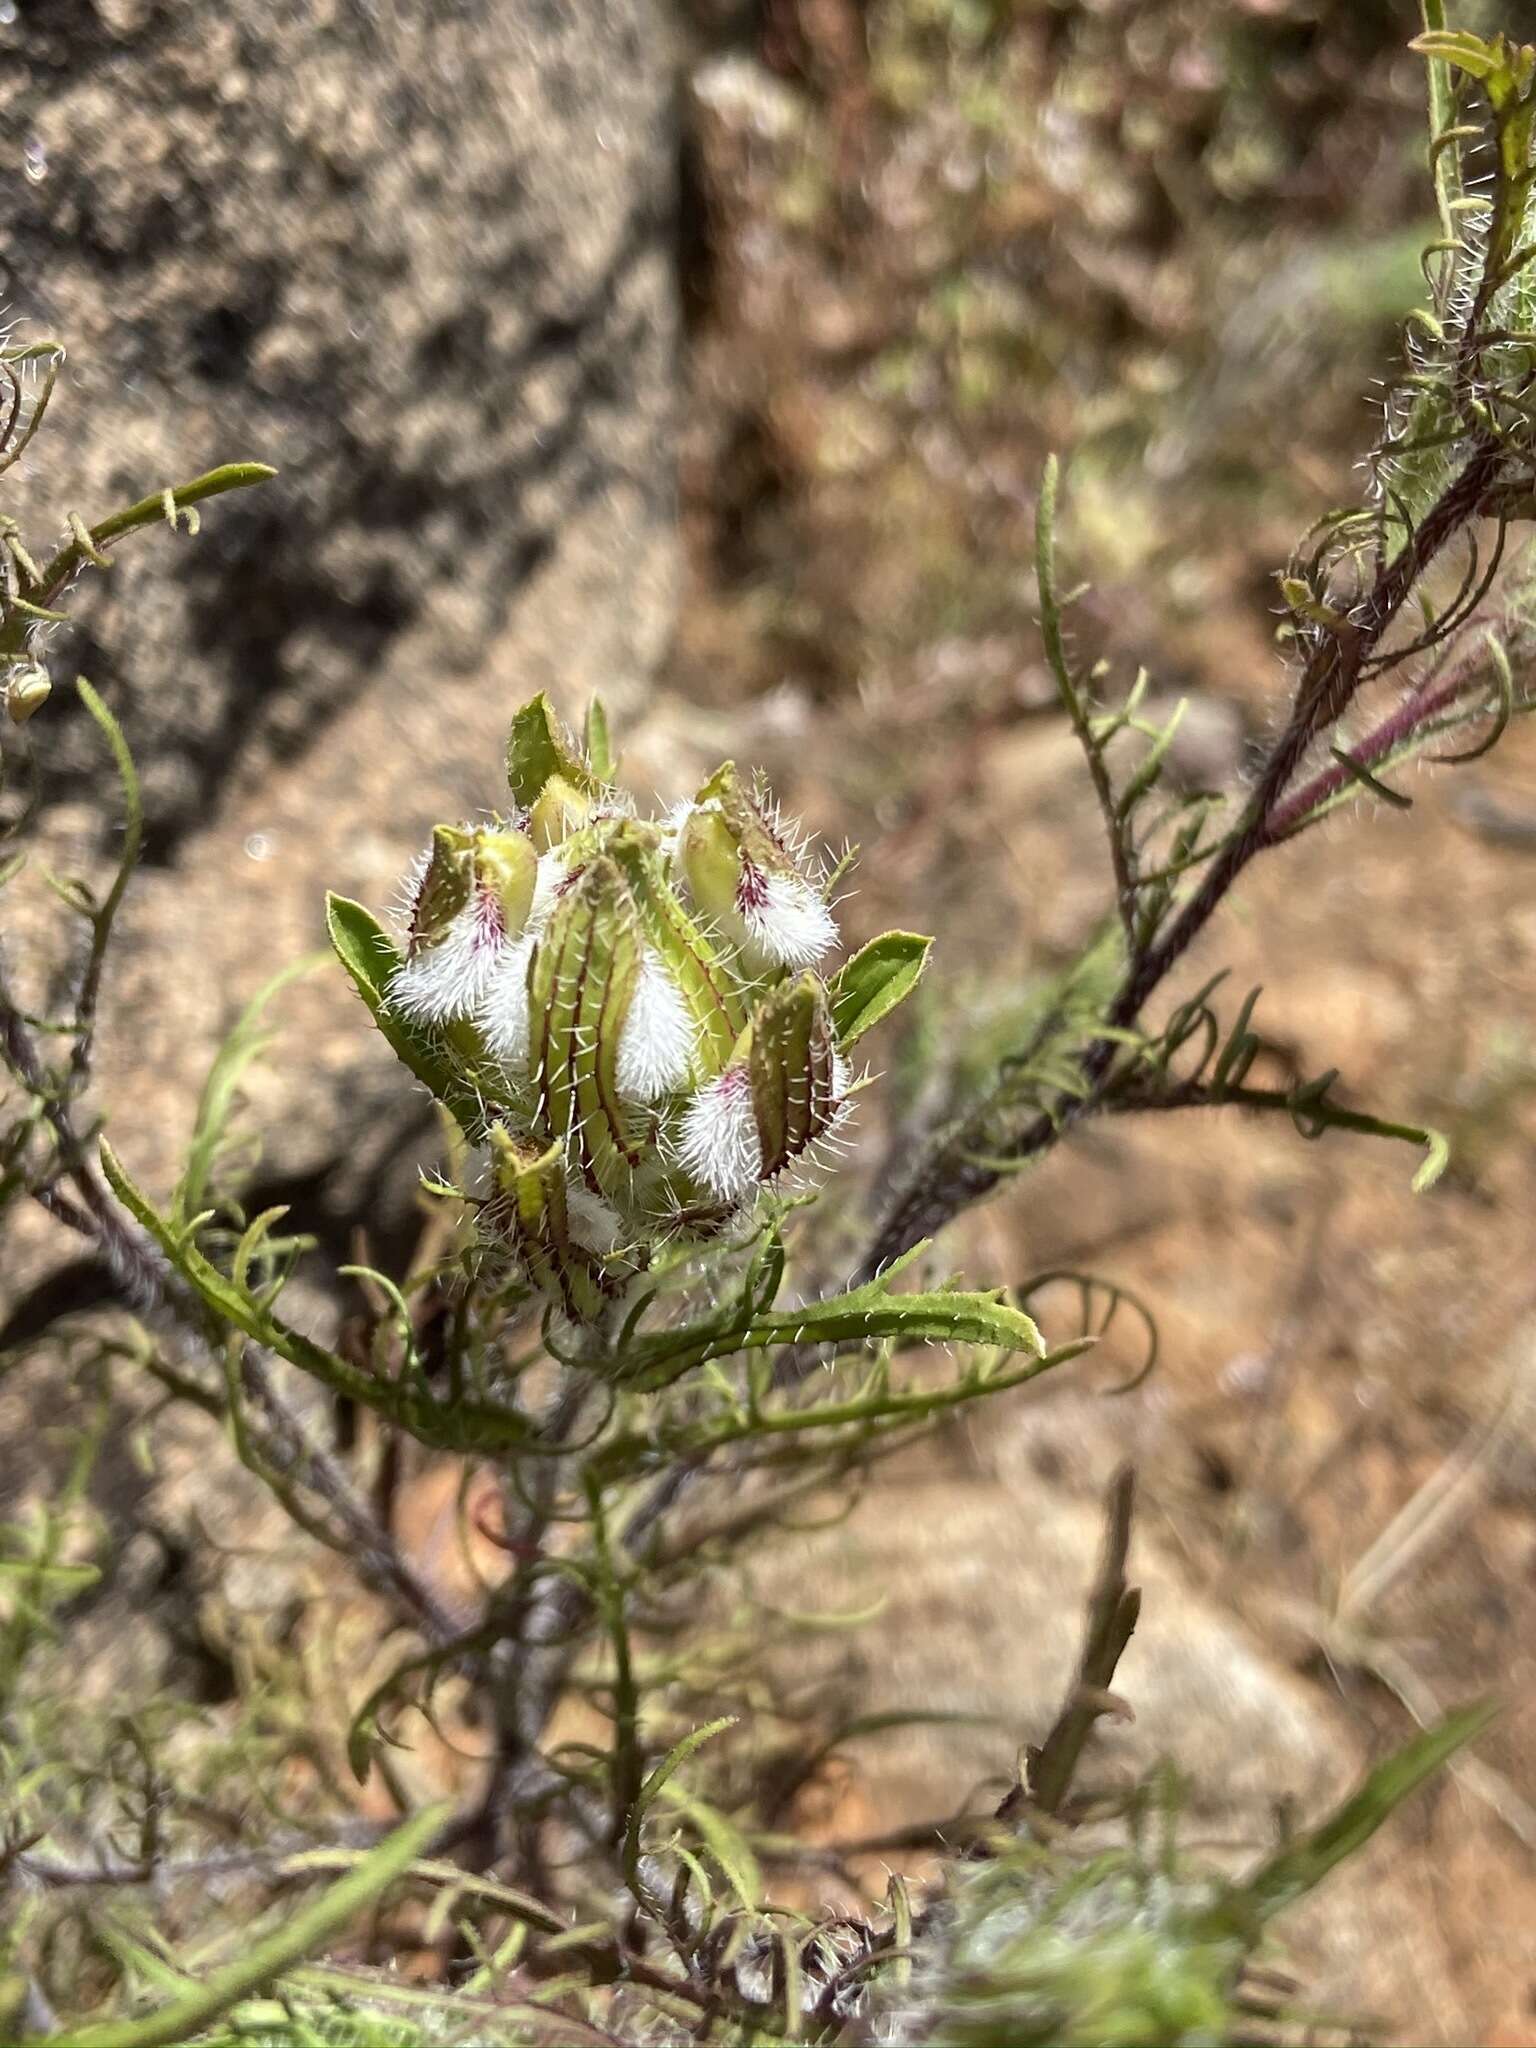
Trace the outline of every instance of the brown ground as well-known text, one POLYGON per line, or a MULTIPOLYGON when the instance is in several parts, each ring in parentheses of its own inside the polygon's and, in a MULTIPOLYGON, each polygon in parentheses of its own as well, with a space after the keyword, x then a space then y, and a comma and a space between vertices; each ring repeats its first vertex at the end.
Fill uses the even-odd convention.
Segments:
MULTIPOLYGON (((1274 5, 987 10, 806 0, 755 53, 708 60, 697 84, 713 266, 701 279, 686 501, 694 574, 661 731, 762 760, 793 809, 864 844, 855 934, 894 918, 936 931, 941 1038, 1074 953, 1109 901, 1089 784, 1048 701, 1031 617, 1030 526, 1039 460, 1052 442, 1070 450, 1069 573, 1092 577, 1078 643, 1193 699, 1185 774, 1230 779, 1284 702, 1268 579, 1298 525, 1344 493, 1371 426, 1356 397, 1382 357, 1414 219, 1415 75, 1395 54, 1390 9, 1274 5)), ((1180 1757, 1251 1824, 1329 1739, 1344 1774, 1440 1707, 1491 1690, 1510 1705, 1472 1770, 1418 1807, 1303 1930, 1330 1993, 1376 2005, 1402 2039, 1536 2041, 1536 1718, 1525 1707, 1536 1629, 1536 1298, 1527 1255, 1536 1200, 1535 734, 1523 731, 1474 769, 1408 779, 1412 813, 1345 814, 1254 872, 1187 968, 1184 987, 1230 967, 1229 1010, 1262 981, 1261 1027, 1307 1074, 1338 1066, 1348 1099, 1450 1132, 1454 1165, 1431 1195, 1413 1196, 1408 1150, 1337 1134, 1309 1146, 1287 1124, 1191 1117, 1095 1128, 957 1230, 953 1243, 973 1278, 1082 1265, 1137 1291, 1158 1322, 1162 1361, 1147 1388, 1117 1404, 1083 1397, 1113 1375, 1098 1361, 884 1481, 843 1547, 812 1549, 796 1569, 891 1602, 857 1655, 863 1692, 1037 1712, 1051 1658, 1030 1580, 1085 1572, 1092 1542, 1018 1530, 1021 1515, 1078 1516, 1126 1449, 1140 1472, 1149 1595, 1238 1624, 1227 1670, 1254 1649, 1279 1700, 1307 1696, 1308 1738, 1274 1734, 1263 1786, 1221 1790, 1266 1738, 1193 1700, 1180 1757)), ((916 1740, 856 1772, 825 1825, 854 1835, 944 1813, 1007 1747, 916 1740)))

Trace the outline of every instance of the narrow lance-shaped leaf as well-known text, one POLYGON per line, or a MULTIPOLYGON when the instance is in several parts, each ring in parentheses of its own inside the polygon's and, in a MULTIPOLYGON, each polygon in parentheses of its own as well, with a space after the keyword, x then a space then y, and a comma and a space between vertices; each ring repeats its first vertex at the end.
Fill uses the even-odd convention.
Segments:
POLYGON ((399 1014, 386 1000, 391 978, 401 964, 402 955, 372 913, 362 905, 333 893, 327 896, 327 922, 333 948, 386 1041, 409 1069, 450 1111, 472 1140, 477 1140, 484 1122, 477 1098, 455 1072, 439 1031, 399 1014))
POLYGON ((883 1280, 802 1309, 776 1311, 756 1318, 748 1337, 753 1345, 891 1340, 914 1343, 932 1341, 998 1346, 1044 1356, 1045 1346, 1033 1321, 1006 1301, 1001 1290, 977 1293, 953 1289, 903 1295, 886 1290, 883 1280))
POLYGON ((696 1325, 630 1338, 617 1362, 623 1383, 639 1388, 663 1386, 698 1365, 745 1351, 794 1344, 824 1344, 948 1342, 992 1346, 1044 1358, 1047 1351, 1035 1322, 996 1292, 937 1291, 896 1293, 891 1284, 928 1250, 925 1240, 875 1279, 843 1294, 793 1309, 778 1310, 750 1304, 733 1317, 728 1310, 696 1325))
POLYGON ((417 1388, 377 1379, 279 1319, 266 1302, 240 1288, 192 1243, 185 1229, 174 1227, 160 1216, 103 1141, 100 1151, 103 1172, 116 1197, 161 1248, 174 1269, 222 1324, 251 1338, 337 1392, 400 1423, 424 1441, 446 1448, 494 1449, 527 1441, 530 1431, 525 1419, 513 1411, 462 1399, 450 1405, 424 1400, 417 1388))
POLYGON ((1265 1919, 1285 1909, 1316 1886, 1338 1864, 1361 1847, 1406 1798, 1487 1727, 1498 1711, 1495 1703, 1482 1702, 1448 1715, 1371 1771, 1359 1789, 1325 1821, 1267 1861, 1244 1884, 1233 1902, 1265 1919))
POLYGON ((1426 57, 1448 63, 1480 80, 1487 80, 1499 67, 1499 54, 1480 37, 1468 31, 1439 30, 1422 33, 1410 42, 1409 48, 1426 57))
POLYGON ((640 1886, 641 1831, 647 1811, 663 1788, 682 1764, 698 1749, 715 1736, 735 1725, 736 1716, 723 1716, 692 1731, 675 1745, 647 1777, 627 1819, 624 1853, 625 1878, 637 1897, 643 1897, 640 1886))

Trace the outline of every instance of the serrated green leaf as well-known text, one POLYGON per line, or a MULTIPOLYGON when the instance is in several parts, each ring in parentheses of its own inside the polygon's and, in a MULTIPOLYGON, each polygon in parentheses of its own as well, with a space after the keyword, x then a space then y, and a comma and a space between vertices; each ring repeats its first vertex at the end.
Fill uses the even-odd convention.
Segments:
POLYGON ((447 1448, 495 1448, 528 1441, 529 1425, 517 1412, 461 1399, 447 1405, 427 1400, 415 1386, 379 1380, 280 1320, 263 1300, 242 1290, 198 1250, 185 1227, 175 1228, 158 1213, 129 1176, 105 1140, 100 1145, 101 1168, 115 1196, 157 1244, 175 1269, 221 1322, 252 1339, 340 1394, 394 1420, 424 1442, 447 1448))
POLYGON ((875 1279, 848 1292, 794 1309, 773 1311, 759 1296, 755 1305, 735 1304, 702 1322, 628 1339, 614 1365, 624 1385, 655 1389, 712 1360, 751 1350, 787 1345, 942 1342, 989 1346, 1045 1357, 1045 1346, 1035 1322, 996 1292, 976 1293, 945 1290, 909 1294, 893 1292, 892 1283, 929 1249, 924 1240, 875 1279))
POLYGON ((1000 1292, 975 1293, 945 1290, 910 1294, 893 1292, 889 1283, 928 1247, 925 1241, 865 1286, 800 1309, 773 1312, 756 1318, 752 1333, 755 1343, 877 1341, 917 1342, 932 1341, 995 1346, 1045 1355, 1045 1345, 1033 1320, 1005 1300, 1000 1292))
POLYGON ((828 985, 833 1025, 839 1049, 846 1050, 905 1000, 921 978, 932 943, 931 938, 896 930, 877 937, 846 962, 828 985))
POLYGON ((695 1729, 676 1744, 646 1778, 627 1818, 624 1857, 626 1879, 635 1895, 640 1898, 639 1867, 642 1827, 645 1815, 657 1796, 682 1764, 704 1744, 736 1723, 737 1716, 726 1715, 695 1729))
POLYGON ((188 1241, 185 1232, 169 1226, 129 1177, 106 1140, 100 1146, 102 1170, 113 1192, 203 1299, 224 1321, 298 1365, 339 1392, 370 1405, 375 1383, 354 1366, 278 1321, 252 1296, 244 1292, 188 1241))

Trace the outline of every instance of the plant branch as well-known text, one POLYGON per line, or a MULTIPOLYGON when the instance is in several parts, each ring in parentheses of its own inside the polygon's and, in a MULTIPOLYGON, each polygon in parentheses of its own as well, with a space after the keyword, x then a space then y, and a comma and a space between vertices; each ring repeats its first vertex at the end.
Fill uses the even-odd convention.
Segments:
MULTIPOLYGON (((24 1884, 48 1891, 101 1887, 129 1888, 145 1885, 171 1885, 185 1881, 207 1882, 244 1874, 264 1874, 279 1881, 319 1874, 324 1867, 311 1860, 319 1844, 311 1837, 291 1837, 282 1841, 179 1858, 127 1859, 107 1854, 89 1861, 71 1862, 24 1853, 0 1854, 0 1882, 10 1872, 24 1884)), ((361 1850, 372 1846, 390 1832, 390 1824, 360 1821, 341 1825, 331 1838, 331 1848, 361 1850)))
MULTIPOLYGON (((201 1304, 177 1279, 155 1245, 117 1208, 89 1156, 68 1102, 62 1099, 41 1058, 34 1037, 11 994, 0 961, 0 1052, 21 1085, 39 1102, 55 1139, 57 1173, 70 1182, 77 1200, 59 1192, 50 1173, 27 1189, 46 1210, 95 1245, 140 1312, 164 1314, 217 1365, 217 1342, 201 1304)), ((454 1620, 357 1495, 338 1464, 317 1444, 277 1390, 269 1355, 251 1341, 242 1350, 243 1378, 269 1427, 272 1461, 281 1472, 300 1475, 342 1520, 343 1547, 353 1555, 366 1582, 398 1599, 434 1641, 449 1640, 457 1631, 454 1620)))
MULTIPOLYGON (((99 563, 103 552, 133 532, 166 519, 175 524, 175 515, 217 495, 266 481, 277 474, 275 469, 255 461, 222 465, 182 485, 155 493, 86 529, 78 519, 73 522, 71 539, 32 577, 23 572, 19 595, 26 606, 48 608, 78 570, 88 563, 99 563)), ((0 596, 0 663, 22 651, 34 622, 20 606, 14 608, 0 596)))
POLYGON ((1348 756, 1299 785, 1272 808, 1265 827, 1264 845, 1275 846, 1301 829, 1324 806, 1355 783, 1348 761, 1369 767, 1390 757, 1400 747, 1486 682, 1488 661, 1485 649, 1459 663, 1449 676, 1428 679, 1412 692, 1368 733, 1348 747, 1348 756))
POLYGON ((1046 462, 1040 490, 1035 529, 1035 561, 1041 616, 1041 632, 1048 664, 1087 766, 1107 837, 1114 876, 1117 910, 1129 949, 1134 952, 1137 944, 1136 913, 1137 884, 1121 813, 1111 783, 1103 746, 1094 732, 1087 705, 1068 658, 1063 633, 1055 563, 1055 530, 1059 475, 1058 459, 1053 454, 1046 462))
POLYGON ((1134 1028, 1151 996, 1194 943, 1251 860, 1295 827, 1296 814, 1284 804, 1291 784, 1315 741, 1343 715, 1363 682, 1362 668, 1391 628, 1410 593, 1450 540, 1481 514, 1500 482, 1506 457, 1498 441, 1483 432, 1465 462, 1348 619, 1319 631, 1297 687, 1287 722, 1268 755, 1240 823, 1216 852, 1198 884, 1158 938, 1130 959, 1121 987, 1105 1013, 1105 1029, 1084 1045, 1072 1089, 1058 1091, 1021 1130, 1000 1142, 973 1117, 939 1140, 879 1227, 866 1250, 855 1279, 873 1277, 997 1186, 1003 1176, 1053 1147, 1070 1127, 1097 1110, 1126 1032, 1134 1028))
MULTIPOLYGON (((1101 1563, 1088 1603, 1086 1632, 1076 1678, 1059 1715, 1038 1751, 1030 1755, 1022 1803, 1051 1817, 1061 1812, 1085 1747, 1096 1721, 1107 1713, 1125 1712, 1109 1689, 1139 1617, 1140 1591, 1127 1585, 1125 1576, 1134 1502, 1134 1474, 1125 1466, 1113 1479, 1108 1493, 1106 1539, 1101 1563)), ((998 1818, 1008 1818, 1016 1794, 1010 1794, 998 1818)))

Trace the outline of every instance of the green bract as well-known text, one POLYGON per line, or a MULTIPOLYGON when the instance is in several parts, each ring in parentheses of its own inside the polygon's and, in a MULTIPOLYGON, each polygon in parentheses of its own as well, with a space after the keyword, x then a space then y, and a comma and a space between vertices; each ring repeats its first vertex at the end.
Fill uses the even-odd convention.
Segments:
POLYGON ((601 1322, 666 1240, 713 1237, 751 1211, 765 1186, 814 1159, 845 1117, 853 1082, 849 1049, 916 986, 929 941, 903 932, 881 936, 828 981, 822 971, 840 944, 825 869, 781 819, 764 790, 724 763, 690 800, 662 819, 644 819, 556 723, 542 694, 513 718, 507 762, 512 809, 479 825, 440 825, 408 881, 403 951, 357 906, 332 902, 332 929, 342 958, 393 1046, 485 1151, 488 1181, 480 1209, 487 1236, 512 1252, 528 1282, 576 1324, 601 1322))

